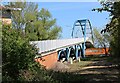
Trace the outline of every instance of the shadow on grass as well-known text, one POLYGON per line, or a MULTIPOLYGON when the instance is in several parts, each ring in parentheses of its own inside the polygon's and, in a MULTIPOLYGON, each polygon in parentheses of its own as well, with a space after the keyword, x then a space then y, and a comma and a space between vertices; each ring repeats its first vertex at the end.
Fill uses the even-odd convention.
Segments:
POLYGON ((60 83, 64 83, 79 82, 83 82, 87 83, 92 82, 103 82, 104 80, 104 82, 108 81, 106 82, 116 83, 120 83, 120 76, 119 67, 117 66, 112 66, 112 64, 108 62, 107 63, 107 59, 110 57, 100 57, 102 56, 98 57, 94 56, 95 57, 88 57, 80 61, 95 61, 95 63, 90 64, 85 67, 89 67, 88 68, 76 70, 71 72, 67 72, 63 71, 64 72, 56 71, 47 71, 49 72, 49 76, 53 79, 60 83))
POLYGON ((106 60, 108 57, 109 59, 109 56, 105 56, 95 55, 93 56, 86 56, 85 58, 81 58, 81 61, 95 61, 106 60))
POLYGON ((58 83, 67 83, 79 81, 80 82, 85 82, 84 77, 82 75, 74 73, 75 72, 67 72, 53 71, 49 71, 49 75, 50 75, 52 79, 56 80, 58 83))
POLYGON ((72 72, 67 72, 53 71, 49 71, 49 74, 51 78, 55 80, 59 83, 64 83, 79 82, 83 82, 87 83, 92 82, 98 82, 105 81, 109 82, 120 83, 119 74, 118 72, 112 72, 117 68, 112 67, 114 68, 107 68, 109 69, 103 68, 93 68, 81 70, 76 71, 72 72), (95 73, 90 73, 93 72, 95 73))

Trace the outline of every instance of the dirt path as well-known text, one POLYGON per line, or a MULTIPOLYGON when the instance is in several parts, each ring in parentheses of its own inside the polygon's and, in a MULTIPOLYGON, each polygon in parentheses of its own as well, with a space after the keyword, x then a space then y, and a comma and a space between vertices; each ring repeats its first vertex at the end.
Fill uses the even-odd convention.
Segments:
POLYGON ((69 72, 73 72, 74 74, 78 74, 82 76, 83 76, 83 81, 86 80, 88 81, 86 82, 101 81, 108 81, 113 82, 114 80, 114 83, 120 83, 119 74, 120 76, 119 71, 119 69, 117 65, 107 61, 107 57, 101 57, 103 58, 99 57, 101 58, 97 58, 95 59, 94 57, 94 60, 82 61, 79 63, 77 62, 68 66, 70 67, 69 72))

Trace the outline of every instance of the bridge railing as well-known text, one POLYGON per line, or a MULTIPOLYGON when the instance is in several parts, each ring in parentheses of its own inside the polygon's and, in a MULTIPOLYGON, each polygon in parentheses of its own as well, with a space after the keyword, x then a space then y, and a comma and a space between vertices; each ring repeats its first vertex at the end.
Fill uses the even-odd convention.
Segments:
MULTIPOLYGON (((31 41, 30 44, 35 45, 38 49, 38 54, 44 53, 47 52, 54 50, 60 49, 71 46, 83 43, 84 42, 84 38, 73 38, 69 39, 65 39, 57 40, 52 40, 38 41, 31 41)), ((89 39, 87 38, 85 39, 89 41, 89 39)), ((90 42, 91 42, 91 41, 90 40, 90 42)))

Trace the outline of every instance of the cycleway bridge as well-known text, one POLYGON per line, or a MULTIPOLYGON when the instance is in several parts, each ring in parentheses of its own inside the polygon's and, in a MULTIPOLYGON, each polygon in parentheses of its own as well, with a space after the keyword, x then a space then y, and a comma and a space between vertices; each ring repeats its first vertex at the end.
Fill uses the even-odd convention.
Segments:
MULTIPOLYGON (((42 57, 43 56, 52 52, 57 51, 58 53, 58 61, 63 53, 64 56, 65 55, 66 60, 70 59, 68 58, 71 57, 72 54, 71 53, 72 50, 74 50, 74 55, 77 60, 79 57, 83 57, 84 59, 85 55, 86 43, 87 42, 93 45, 94 43, 93 38, 93 34, 91 25, 89 20, 87 19, 82 19, 84 20, 79 20, 75 21, 72 29, 72 32, 71 37, 73 38, 68 39, 64 39, 50 40, 36 41, 32 41, 30 42, 31 44, 36 46, 38 49, 38 55, 39 53, 42 57)), ((35 56, 38 57, 40 56, 35 56)))

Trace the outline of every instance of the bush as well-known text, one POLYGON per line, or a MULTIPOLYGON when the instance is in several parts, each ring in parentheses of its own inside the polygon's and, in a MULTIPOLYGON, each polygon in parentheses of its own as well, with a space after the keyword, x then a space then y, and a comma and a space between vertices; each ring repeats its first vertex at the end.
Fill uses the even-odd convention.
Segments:
POLYGON ((10 26, 3 26, 2 33, 2 74, 3 82, 8 81, 46 81, 50 82, 53 81, 47 74, 46 70, 42 68, 39 64, 34 61, 34 57, 35 57, 37 51, 35 47, 30 45, 29 42, 29 40, 21 30, 10 28, 10 26))
POLYGON ((11 81, 15 80, 19 80, 20 76, 20 72, 21 70, 30 69, 30 68, 34 63, 34 59, 36 51, 34 47, 30 45, 28 40, 22 32, 21 30, 13 29, 8 26, 3 26, 2 33, 2 66, 3 72, 2 70, 3 76, 3 80, 11 80, 11 81))

